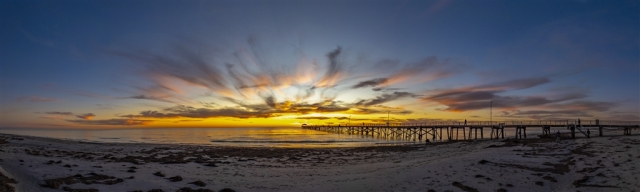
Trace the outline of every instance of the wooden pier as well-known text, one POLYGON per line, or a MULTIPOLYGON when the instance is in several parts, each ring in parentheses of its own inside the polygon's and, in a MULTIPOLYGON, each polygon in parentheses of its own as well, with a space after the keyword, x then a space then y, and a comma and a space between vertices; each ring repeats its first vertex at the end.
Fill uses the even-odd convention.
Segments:
POLYGON ((425 142, 444 141, 478 139, 478 131, 480 134, 480 139, 484 139, 483 129, 491 129, 489 139, 505 139, 504 129, 515 129, 515 139, 527 138, 527 128, 540 128, 541 132, 540 137, 552 137, 551 128, 565 128, 570 131, 572 138, 575 138, 576 130, 588 137, 592 136, 589 129, 598 129, 598 136, 603 136, 604 130, 623 130, 623 135, 631 135, 631 131, 640 128, 640 121, 583 121, 565 120, 563 121, 519 121, 497 122, 438 122, 426 123, 404 124, 368 124, 324 125, 302 125, 302 129, 308 129, 333 133, 359 135, 389 139, 411 140, 425 142), (446 138, 443 139, 443 132, 446 132, 446 138), (468 128, 468 136, 466 132, 468 128))

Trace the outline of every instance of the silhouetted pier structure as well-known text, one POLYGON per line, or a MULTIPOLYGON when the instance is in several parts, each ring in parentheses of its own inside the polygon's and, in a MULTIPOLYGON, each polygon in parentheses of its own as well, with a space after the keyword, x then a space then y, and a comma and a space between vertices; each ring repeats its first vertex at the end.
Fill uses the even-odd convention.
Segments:
POLYGON ((446 141, 456 140, 460 140, 460 136, 462 136, 462 140, 473 139, 478 139, 478 130, 480 133, 480 138, 484 139, 483 129, 491 129, 490 139, 505 139, 504 129, 511 128, 515 128, 515 139, 527 138, 527 128, 539 128, 542 130, 540 137, 551 137, 551 128, 565 128, 571 131, 571 137, 574 138, 576 129, 587 137, 591 137, 589 128, 598 129, 598 136, 604 136, 603 131, 608 130, 623 130, 623 135, 631 135, 631 131, 640 128, 640 122, 636 121, 583 121, 565 120, 563 121, 516 121, 494 122, 440 122, 424 123, 402 124, 370 124, 324 125, 302 125, 302 128, 333 133, 360 135, 391 139, 414 140, 423 141, 423 138, 427 143, 430 135, 431 141, 444 141, 442 132, 446 132, 446 141), (468 136, 466 131, 468 128, 468 136), (458 133, 462 132, 462 135, 458 133))

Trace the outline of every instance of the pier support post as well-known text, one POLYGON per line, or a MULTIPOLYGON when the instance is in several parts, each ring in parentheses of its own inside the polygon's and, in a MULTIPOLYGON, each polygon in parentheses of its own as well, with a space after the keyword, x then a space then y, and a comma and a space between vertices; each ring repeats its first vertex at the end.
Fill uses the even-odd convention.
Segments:
POLYGON ((599 129, 599 136, 603 136, 603 127, 600 126, 598 129, 599 129))
POLYGON ((550 137, 550 126, 544 126, 542 127, 543 131, 542 136, 543 138, 547 138, 550 137))
POLYGON ((571 125, 570 127, 571 133, 571 138, 574 139, 575 139, 575 125, 571 125))
POLYGON ((432 128, 432 141, 435 141, 436 136, 437 132, 436 133, 436 128, 432 128))

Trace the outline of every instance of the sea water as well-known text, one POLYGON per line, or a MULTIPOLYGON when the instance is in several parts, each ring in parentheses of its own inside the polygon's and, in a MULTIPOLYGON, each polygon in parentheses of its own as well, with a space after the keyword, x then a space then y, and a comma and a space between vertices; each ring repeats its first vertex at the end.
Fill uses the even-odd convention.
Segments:
MULTIPOLYGON (((339 134, 292 127, 284 127, 282 128, 145 128, 123 129, 47 129, 25 128, 1 128, 0 133, 23 135, 81 141, 107 143, 146 143, 169 144, 192 144, 222 146, 265 147, 287 147, 306 148, 329 147, 352 147, 409 144, 417 144, 425 141, 419 141, 374 137, 361 135, 339 134)), ((527 136, 532 139, 542 132, 540 128, 527 128, 527 136)), ((468 130, 464 131, 454 132, 453 140, 462 139, 469 136, 468 130)), ((505 129, 505 138, 513 138, 515 134, 515 129, 505 129)), ((484 129, 484 139, 489 139, 491 129, 484 129)), ((564 128, 554 128, 550 132, 560 131, 564 133, 569 131, 564 128)), ((442 135, 442 140, 448 140, 446 130, 442 135)), ((431 134, 424 138, 431 139, 431 134)), ((471 138, 476 138, 474 133, 471 138)), ((479 132, 477 138, 481 138, 479 132)))
POLYGON ((82 141, 90 142, 113 143, 147 143, 170 144, 192 144, 226 146, 265 147, 300 147, 305 148, 328 147, 351 147, 404 144, 413 142, 402 140, 380 139, 359 135, 337 134, 305 129, 288 127, 286 128, 146 128, 124 129, 51 129, 21 128, 4 128, 0 129, 0 133, 23 135, 82 141))

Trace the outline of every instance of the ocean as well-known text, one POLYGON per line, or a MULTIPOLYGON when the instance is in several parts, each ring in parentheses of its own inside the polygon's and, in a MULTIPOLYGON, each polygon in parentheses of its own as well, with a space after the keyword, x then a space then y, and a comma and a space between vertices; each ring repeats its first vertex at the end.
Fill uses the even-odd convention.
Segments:
POLYGON ((330 147, 350 147, 369 146, 402 144, 411 143, 410 141, 402 140, 379 139, 358 135, 336 134, 319 131, 297 128, 146 128, 124 129, 47 129, 25 128, 1 128, 0 133, 43 137, 90 142, 113 143, 147 143, 170 144, 192 144, 224 146, 267 147, 290 147, 307 148, 330 147))
MULTIPOLYGON (((284 127, 282 128, 146 128, 124 129, 49 129, 23 128, 1 128, 0 133, 32 136, 101 143, 146 143, 169 144, 193 144, 219 146, 268 147, 312 148, 327 147, 352 147, 409 144, 420 143, 419 141, 414 141, 375 137, 368 136, 330 133, 292 127, 284 127)), ((532 128, 527 129, 527 136, 532 138, 541 133, 540 128, 532 128)), ((515 134, 515 129, 505 129, 505 138, 513 138, 515 134)), ((484 129, 484 139, 489 139, 490 129, 484 129)), ((553 134, 557 129, 561 132, 567 132, 566 128, 552 128, 553 134)), ((457 134, 459 139, 464 138, 462 130, 457 134)), ((447 132, 443 132, 443 140, 447 138, 447 132)))

